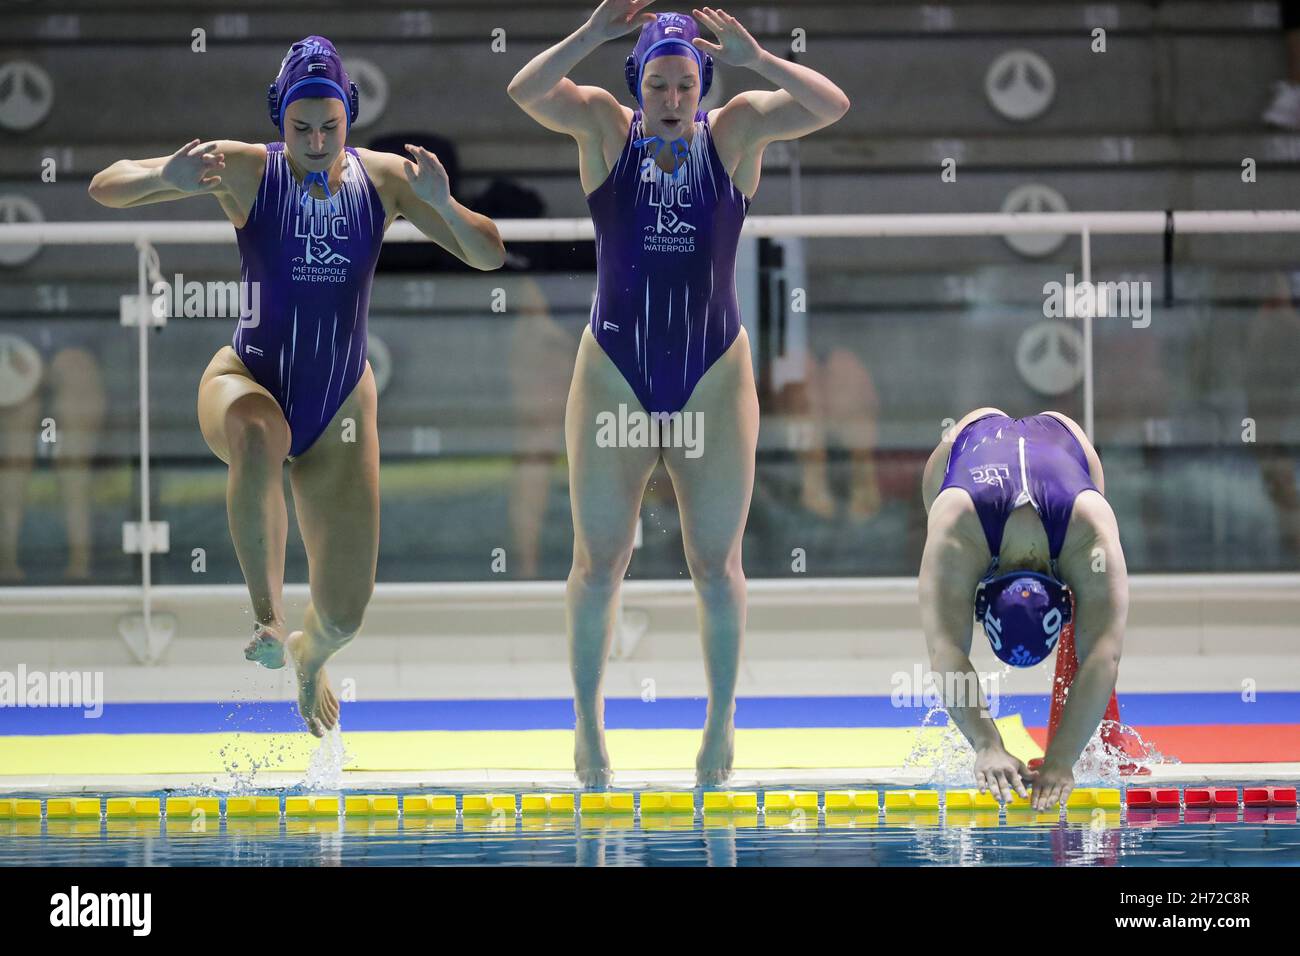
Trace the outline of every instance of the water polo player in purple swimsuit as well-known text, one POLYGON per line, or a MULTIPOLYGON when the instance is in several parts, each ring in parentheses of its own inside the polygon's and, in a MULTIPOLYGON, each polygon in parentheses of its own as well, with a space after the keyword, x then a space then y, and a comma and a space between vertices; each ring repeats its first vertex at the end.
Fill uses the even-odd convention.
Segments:
MULTIPOLYGON (((980 408, 956 422, 930 456, 923 476, 923 499, 929 518, 919 578, 920 610, 933 673, 943 678, 975 674, 970 659, 973 617, 980 622, 996 655, 1008 665, 1026 667, 1040 663, 1053 651, 1064 627, 1072 622, 1079 665, 1059 725, 1038 771, 1031 771, 1006 751, 996 725, 980 698, 946 701, 947 711, 976 751, 976 783, 1007 801, 1013 790, 1026 797, 1025 780, 1034 784, 1033 807, 1042 811, 1067 800, 1074 783, 1072 767, 1098 727, 1115 687, 1128 609, 1127 571, 1115 515, 1105 498, 1101 462, 1081 427, 1054 411, 1014 420, 995 408, 980 408)), ((974 688, 969 678, 951 685, 974 688)))
POLYGON ((492 270, 504 263, 504 250, 494 223, 452 200, 445 171, 433 153, 408 145, 411 159, 344 146, 357 110, 357 93, 330 41, 314 35, 292 45, 268 94, 269 115, 284 139, 272 144, 193 140, 168 157, 119 161, 95 176, 89 194, 105 206, 125 208, 210 193, 237 231, 246 304, 231 345, 220 348, 202 377, 198 399, 200 428, 211 450, 229 465, 227 496, 230 531, 252 601, 256 624, 245 656, 269 668, 283 667, 287 648, 297 668, 300 710, 310 732, 320 737, 337 723, 339 707, 322 666, 357 633, 374 586, 379 526, 376 389, 365 351, 370 287, 383 234, 398 215, 476 269, 492 270), (301 630, 287 635, 282 593, 287 521, 281 470, 287 460, 309 566, 311 599, 301 630))
POLYGON ((694 10, 694 16, 643 12, 651 0, 606 0, 576 32, 532 60, 509 85, 510 96, 540 124, 577 140, 580 179, 595 224, 598 284, 589 326, 582 338, 566 410, 566 434, 575 540, 567 597, 576 718, 575 766, 583 786, 600 786, 610 780, 604 733, 602 684, 619 586, 630 561, 640 504, 650 475, 662 456, 679 502, 687 563, 697 590, 710 705, 696 767, 700 785, 717 785, 729 776, 732 764, 735 685, 746 612, 741 542, 753 486, 758 410, 750 349, 736 301, 734 270, 739 231, 759 182, 764 149, 770 142, 801 137, 836 122, 850 106, 844 92, 816 72, 766 53, 735 18, 713 7, 694 10), (626 81, 640 108, 628 109, 604 88, 577 85, 566 75, 600 44, 641 27, 641 34, 626 64, 626 81), (779 89, 741 92, 717 110, 698 109, 711 81, 714 59, 752 69, 779 89), (715 34, 718 44, 700 39, 697 19, 715 34))

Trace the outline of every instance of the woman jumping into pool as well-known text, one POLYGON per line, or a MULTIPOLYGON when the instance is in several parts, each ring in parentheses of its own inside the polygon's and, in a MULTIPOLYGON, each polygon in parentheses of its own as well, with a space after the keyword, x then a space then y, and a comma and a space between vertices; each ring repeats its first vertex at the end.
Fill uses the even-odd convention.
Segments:
POLYGON ((838 120, 850 106, 845 94, 821 74, 766 53, 735 18, 713 8, 696 9, 693 16, 642 12, 652 0, 605 0, 578 31, 532 60, 509 84, 510 96, 540 124, 577 140, 580 178, 596 228, 598 285, 590 322, 580 345, 565 416, 575 542, 567 598, 576 721, 575 765, 583 786, 607 784, 610 764, 604 741, 602 681, 619 585, 630 561, 638 512, 647 481, 662 455, 680 506, 686 560, 696 586, 709 690, 709 707, 697 763, 697 783, 714 786, 728 778, 732 767, 735 686, 746 613, 741 544, 754 478, 758 409, 749 345, 737 306, 734 273, 738 235, 760 177, 763 152, 768 143, 805 136, 838 120), (566 76, 591 50, 640 26, 641 34, 626 65, 626 82, 640 109, 627 109, 603 88, 576 85, 566 76), (743 92, 709 113, 697 108, 712 79, 714 57, 733 66, 750 68, 780 89, 743 92), (665 436, 691 420, 700 444, 670 447, 672 439, 640 441, 630 428, 626 440, 610 442, 601 421, 624 420, 620 409, 630 409, 665 436), (716 34, 717 44, 700 39, 696 18, 716 34))
POLYGON ((1032 806, 1039 811, 1067 801, 1074 784, 1072 767, 1100 724, 1114 692, 1127 618, 1128 576, 1116 516, 1104 496, 1104 475, 1099 457, 1083 430, 1064 414, 1048 411, 1027 418, 1009 418, 998 408, 976 408, 957 422, 933 451, 923 472, 922 496, 929 517, 919 576, 920 613, 933 673, 943 677, 943 687, 972 688, 963 698, 945 701, 949 714, 975 750, 975 782, 1007 802, 1014 792, 1027 797, 1025 782, 1033 783, 1032 806), (980 621, 998 658, 1011 666, 1032 667, 1050 655, 1067 626, 1072 624, 1079 665, 1057 729, 1038 771, 1032 771, 1007 751, 992 716, 974 689, 978 680, 970 660, 973 617, 980 621))
POLYGON ((478 270, 498 269, 505 257, 495 224, 451 199, 446 172, 432 152, 408 145, 412 159, 344 146, 359 97, 330 41, 312 35, 291 46, 268 93, 268 108, 284 141, 268 144, 192 140, 169 157, 120 161, 94 176, 89 194, 105 206, 122 208, 212 194, 237 232, 245 305, 232 345, 219 349, 201 378, 198 397, 199 426, 211 450, 229 466, 227 497, 229 527, 257 620, 244 656, 269 668, 283 667, 286 648, 296 664, 300 710, 310 732, 320 737, 337 723, 339 705, 322 667, 357 634, 372 592, 377 560, 379 513, 375 382, 365 353, 370 288, 383 235, 399 214, 424 234, 478 270), (287 460, 308 561, 311 599, 302 630, 287 635, 282 594, 287 525, 281 466, 287 460))

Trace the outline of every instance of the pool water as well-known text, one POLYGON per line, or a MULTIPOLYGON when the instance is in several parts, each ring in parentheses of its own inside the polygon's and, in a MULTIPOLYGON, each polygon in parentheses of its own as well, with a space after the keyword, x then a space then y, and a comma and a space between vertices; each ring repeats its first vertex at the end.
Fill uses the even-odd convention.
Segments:
MULTIPOLYGON (((796 812, 659 815, 427 817, 222 818, 202 824, 189 820, 0 820, 0 866, 353 866, 507 865, 612 866, 916 866, 949 865, 1139 867, 1164 866, 1300 866, 1300 832, 1295 809, 1237 810, 1082 810, 1040 815, 1022 811, 922 811, 855 814, 796 812)), ((157 792, 163 801, 177 793, 157 792)))

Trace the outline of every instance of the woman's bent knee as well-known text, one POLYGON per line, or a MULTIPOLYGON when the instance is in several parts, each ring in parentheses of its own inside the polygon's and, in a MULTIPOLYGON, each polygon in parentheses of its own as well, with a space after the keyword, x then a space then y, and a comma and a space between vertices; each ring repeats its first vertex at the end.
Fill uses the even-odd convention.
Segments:
POLYGON ((250 393, 234 400, 226 410, 224 425, 225 439, 232 459, 258 460, 264 459, 279 463, 288 455, 290 441, 289 431, 277 404, 262 394, 250 393))

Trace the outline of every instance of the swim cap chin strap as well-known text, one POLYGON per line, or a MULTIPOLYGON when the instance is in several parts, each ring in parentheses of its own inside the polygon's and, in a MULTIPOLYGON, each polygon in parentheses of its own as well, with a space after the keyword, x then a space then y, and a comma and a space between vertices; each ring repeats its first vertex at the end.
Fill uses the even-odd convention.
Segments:
POLYGON ((671 146, 674 163, 671 178, 675 181, 678 177, 681 169, 685 168, 685 164, 690 154, 690 147, 686 140, 680 137, 674 140, 669 144, 663 138, 656 135, 637 139, 633 144, 637 149, 650 144, 653 151, 652 161, 656 161, 659 151, 667 145, 671 146))

